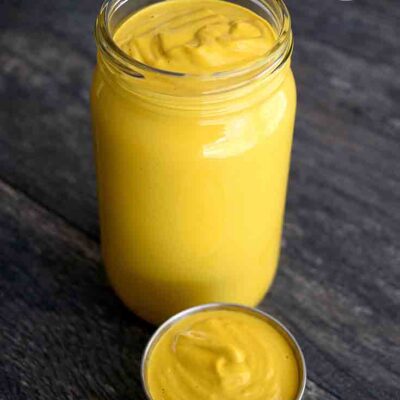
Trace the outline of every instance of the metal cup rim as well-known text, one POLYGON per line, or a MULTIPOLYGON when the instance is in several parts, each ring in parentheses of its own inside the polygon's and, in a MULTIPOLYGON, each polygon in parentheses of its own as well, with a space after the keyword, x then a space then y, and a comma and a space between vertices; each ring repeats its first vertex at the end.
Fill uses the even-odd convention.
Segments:
POLYGON ((304 394, 307 380, 307 370, 304 355, 299 344, 292 333, 284 324, 268 313, 256 308, 234 303, 215 302, 192 307, 179 312, 168 319, 158 327, 149 340, 144 350, 141 361, 141 379, 143 389, 148 400, 157 400, 152 398, 147 382, 146 375, 146 364, 153 348, 157 342, 161 337, 169 328, 182 319, 188 316, 201 312, 213 310, 226 310, 244 312, 258 317, 272 324, 285 338, 291 346, 296 358, 299 370, 300 384, 296 396, 293 400, 301 400, 304 394))

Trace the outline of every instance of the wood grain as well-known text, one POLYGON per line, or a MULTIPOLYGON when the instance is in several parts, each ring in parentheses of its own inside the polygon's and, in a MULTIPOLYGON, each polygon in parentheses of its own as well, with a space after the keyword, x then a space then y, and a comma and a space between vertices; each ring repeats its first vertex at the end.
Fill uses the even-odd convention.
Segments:
MULTIPOLYGON (((299 101, 280 271, 272 291, 261 306, 282 319, 291 328, 305 350, 310 376, 306 399, 400 400, 400 156, 400 23, 400 9, 395 0, 355 0, 350 2, 306 0, 288 0, 295 32, 294 69, 298 85, 299 101)), ((0 345, 4 352, 0 357, 0 399, 113 399, 142 398, 138 377, 138 365, 142 348, 152 329, 124 309, 108 287, 99 267, 97 215, 90 132, 88 92, 95 55, 92 29, 99 2, 92 0, 50 2, 19 0, 2 3, 0 15, 0 177, 5 183, 0 183, 0 297, 0 345)))

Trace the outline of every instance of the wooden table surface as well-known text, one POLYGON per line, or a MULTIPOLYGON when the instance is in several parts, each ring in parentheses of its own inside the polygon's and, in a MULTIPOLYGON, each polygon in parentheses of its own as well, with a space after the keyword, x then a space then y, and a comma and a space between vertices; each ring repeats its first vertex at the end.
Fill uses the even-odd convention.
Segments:
MULTIPOLYGON (((280 269, 272 290, 260 306, 287 324, 299 340, 305 352, 309 378, 305 399, 338 400, 400 400, 400 8, 398 0, 287 0, 294 22, 295 42, 294 69, 298 84, 299 100, 280 269)), ((139 361, 144 346, 154 328, 139 319, 125 309, 107 284, 100 264, 98 224, 91 142, 88 93, 95 56, 92 28, 100 2, 96 0, 9 0, 0 4, 0 100, 0 400, 123 399, 143 399, 139 375, 139 361)))

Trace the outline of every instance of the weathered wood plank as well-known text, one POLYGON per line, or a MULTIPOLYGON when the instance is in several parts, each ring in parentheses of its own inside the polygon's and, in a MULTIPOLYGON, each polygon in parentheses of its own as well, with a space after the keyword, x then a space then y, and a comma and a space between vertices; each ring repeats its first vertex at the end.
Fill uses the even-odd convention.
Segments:
POLYGON ((295 0, 285 1, 293 16, 294 30, 301 38, 307 37, 315 42, 323 43, 328 46, 343 50, 351 56, 359 56, 369 61, 372 66, 376 64, 385 64, 389 66, 400 65, 400 54, 393 49, 400 49, 398 39, 400 28, 398 22, 400 15, 399 7, 395 0, 384 1, 362 0, 352 0, 348 1, 334 0, 322 2, 315 0, 304 0, 300 2, 295 0))
POLYGON ((0 342, 2 352, 0 368, 0 393, 10 399, 83 399, 94 398, 101 399, 144 398, 140 389, 138 370, 141 352, 152 328, 136 318, 121 305, 106 283, 98 266, 98 244, 16 192, 8 186, 0 183, 0 237, 1 247, 0 262, 2 271, 0 311, 2 331, 0 342))
MULTIPOLYGON (((98 244, 59 218, 51 214, 7 185, 0 182, 0 246, 3 250, 0 254, 2 277, 0 284, 0 317, 1 323, 0 346, 2 350, 0 361, 0 398, 8 400, 79 399, 144 399, 139 378, 139 363, 144 346, 154 328, 136 318, 122 306, 106 283, 98 264, 99 259, 98 244)), ((337 398, 310 381, 308 385, 305 400, 336 400, 337 398)))

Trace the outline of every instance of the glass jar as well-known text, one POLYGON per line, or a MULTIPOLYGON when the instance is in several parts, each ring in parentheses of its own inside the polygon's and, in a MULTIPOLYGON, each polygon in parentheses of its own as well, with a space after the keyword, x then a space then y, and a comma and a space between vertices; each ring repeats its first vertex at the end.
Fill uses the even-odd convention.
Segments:
POLYGON ((134 0, 109 0, 104 3, 97 19, 96 30, 98 61, 94 76, 91 97, 103 258, 110 282, 122 301, 138 315, 151 322, 159 323, 180 310, 203 303, 226 302, 255 306, 263 298, 275 275, 279 254, 296 104, 296 90, 290 63, 293 44, 289 13, 281 0, 240 0, 231 1, 250 9, 266 19, 277 33, 277 43, 264 58, 239 70, 200 76, 168 72, 149 67, 123 53, 111 38, 121 22, 143 5, 134 0))

